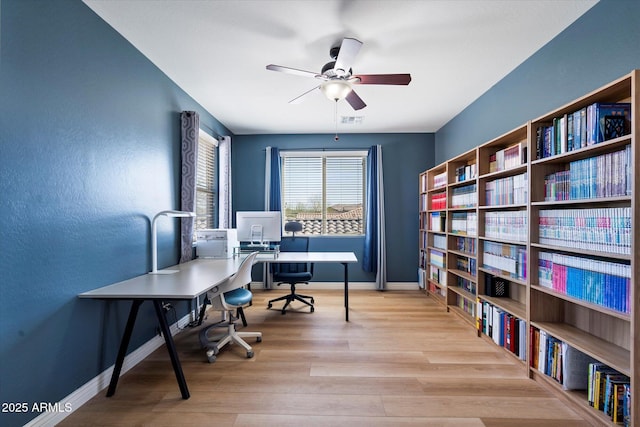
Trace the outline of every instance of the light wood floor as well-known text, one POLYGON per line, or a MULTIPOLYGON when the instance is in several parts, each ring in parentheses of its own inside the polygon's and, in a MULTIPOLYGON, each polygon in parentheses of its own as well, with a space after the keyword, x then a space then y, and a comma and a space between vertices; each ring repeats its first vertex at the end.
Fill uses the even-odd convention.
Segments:
POLYGON ((116 395, 109 399, 102 393, 68 416, 60 426, 135 426, 344 426, 467 426, 508 427, 548 426, 574 427, 587 425, 586 421, 527 377, 525 367, 491 343, 477 336, 470 326, 419 291, 390 291, 384 292, 355 290, 350 292, 350 322, 344 322, 343 292, 334 290, 306 290, 316 298, 316 311, 312 313, 298 305, 300 311, 281 315, 278 310, 266 310, 266 301, 284 293, 280 289, 272 291, 254 291, 254 304, 245 311, 249 325, 246 329, 264 332, 262 343, 250 342, 255 352, 255 358, 246 359, 244 351, 236 345, 223 349, 215 364, 209 364, 197 341, 197 330, 185 330, 175 337, 191 396, 189 400, 182 400, 165 348, 160 348, 121 378, 116 395))

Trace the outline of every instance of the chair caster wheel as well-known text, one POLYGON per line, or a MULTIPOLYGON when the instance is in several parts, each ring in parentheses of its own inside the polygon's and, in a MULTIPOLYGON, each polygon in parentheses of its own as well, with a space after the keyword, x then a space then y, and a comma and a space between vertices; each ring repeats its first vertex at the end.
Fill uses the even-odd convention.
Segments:
POLYGON ((314 307, 311 307, 310 310, 311 313, 315 312, 314 311, 314 307))
POLYGON ((314 299, 312 298, 311 297, 310 301, 312 304, 315 303, 314 299))
POLYGON ((257 337, 256 340, 256 342, 262 342, 262 337, 257 337))
POLYGON ((284 315, 286 314, 286 310, 284 308, 282 311, 281 309, 281 314, 284 315))
POLYGON ((270 303, 269 303, 267 308, 270 309, 272 308, 272 304, 270 303))
POLYGON ((247 354, 247 358, 253 358, 254 356, 254 352, 252 351, 248 351, 247 354))
POLYGON ((209 363, 214 363, 216 359, 216 351, 214 350, 209 350, 206 352, 207 358, 209 363))

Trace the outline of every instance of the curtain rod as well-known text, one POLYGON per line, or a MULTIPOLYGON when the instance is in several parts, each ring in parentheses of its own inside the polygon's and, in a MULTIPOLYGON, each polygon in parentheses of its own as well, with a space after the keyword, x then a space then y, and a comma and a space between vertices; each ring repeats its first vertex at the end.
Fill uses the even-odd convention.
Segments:
POLYGON ((208 130, 209 130, 213 137, 217 139, 217 140, 221 140, 225 137, 222 135, 218 134, 215 130, 203 123, 200 123, 200 126, 205 128, 208 130))

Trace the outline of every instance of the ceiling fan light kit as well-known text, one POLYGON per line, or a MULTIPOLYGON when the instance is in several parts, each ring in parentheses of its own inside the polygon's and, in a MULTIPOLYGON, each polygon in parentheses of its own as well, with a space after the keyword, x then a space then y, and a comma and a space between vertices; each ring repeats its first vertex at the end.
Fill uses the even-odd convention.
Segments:
POLYGON ((331 80, 321 84, 320 89, 329 100, 338 101, 346 98, 348 94, 352 91, 351 85, 347 81, 341 80, 331 80))
POLYGON ((359 110, 367 106, 352 88, 352 84, 391 85, 408 85, 411 80, 410 74, 385 74, 353 75, 351 66, 363 43, 353 38, 344 38, 339 47, 335 46, 330 49, 330 56, 334 61, 325 64, 320 73, 313 72, 271 64, 266 66, 267 70, 287 73, 307 77, 311 77, 324 81, 320 85, 291 100, 290 103, 296 103, 319 88, 329 100, 336 101, 345 99, 354 110, 359 110))

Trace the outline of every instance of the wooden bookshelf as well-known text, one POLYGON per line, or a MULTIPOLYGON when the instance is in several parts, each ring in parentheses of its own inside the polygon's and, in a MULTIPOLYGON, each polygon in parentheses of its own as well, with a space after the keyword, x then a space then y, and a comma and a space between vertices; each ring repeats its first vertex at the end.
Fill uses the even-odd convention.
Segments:
POLYGON ((447 219, 448 240, 447 265, 447 277, 448 289, 446 301, 448 309, 459 315, 466 321, 475 326, 476 320, 477 268, 477 254, 459 250, 453 242, 462 239, 467 240, 477 247, 477 207, 478 203, 477 190, 477 161, 476 148, 447 161, 448 178, 447 219))
POLYGON ((422 227, 431 211, 446 215, 446 248, 439 248, 446 261, 446 286, 437 284, 438 298, 448 310, 453 311, 478 329, 478 335, 496 341, 486 334, 486 310, 517 320, 526 333, 516 341, 527 345, 514 355, 522 361, 525 374, 559 395, 574 409, 582 413, 595 424, 613 424, 609 416, 588 405, 586 391, 564 389, 560 383, 534 366, 532 335, 540 331, 629 377, 632 391, 630 402, 631 426, 640 418, 640 397, 635 391, 640 385, 640 296, 637 271, 640 261, 640 198, 635 196, 640 184, 640 154, 637 148, 640 129, 640 70, 634 71, 594 91, 423 173, 421 195, 427 194, 426 210, 421 212, 421 232, 427 245, 421 252, 428 250, 438 232, 422 227), (620 136, 620 122, 610 112, 605 120, 618 126, 601 142, 584 143, 586 135, 579 125, 593 103, 630 103, 626 133, 620 136), (553 147, 540 145, 551 123, 559 136, 553 147), (429 194, 444 193, 447 206, 432 210, 429 194), (476 229, 469 233, 460 224, 465 215, 477 218, 476 229), (495 281, 509 295, 495 296, 490 285, 495 281), (465 189, 475 184, 475 199, 464 200, 465 189), (440 188, 434 185, 436 175, 440 177, 440 188), (472 286, 459 286, 458 279, 472 286))
MULTIPOLYGON (((525 124, 478 147, 479 174, 478 183, 479 205, 478 214, 479 233, 478 252, 479 262, 478 287, 479 315, 478 334, 505 334, 504 327, 491 331, 484 324, 493 311, 497 310, 500 317, 512 319, 517 330, 509 330, 509 340, 514 339, 519 343, 513 354, 522 362, 523 370, 527 370, 528 337, 526 320, 527 294, 527 277, 514 277, 506 272, 498 272, 484 251, 488 246, 498 244, 504 247, 525 248, 528 241, 528 233, 525 220, 528 215, 528 125, 525 124), (490 292, 491 284, 498 281, 506 284, 505 295, 499 296, 490 292)), ((502 344, 505 348, 509 346, 504 337, 502 344)))
POLYGON ((419 273, 427 294, 446 307, 446 262, 442 265, 433 262, 432 255, 435 251, 441 252, 445 262, 446 260, 447 247, 446 240, 446 221, 447 179, 448 173, 446 163, 426 171, 420 175, 420 247, 420 255, 419 273), (435 227, 434 223, 439 215, 442 219, 442 227, 435 227))
MULTIPOLYGON (((640 321, 637 290, 638 242, 638 199, 635 195, 639 182, 637 166, 640 159, 637 151, 640 74, 637 70, 609 84, 532 121, 529 132, 532 157, 530 163, 530 243, 528 248, 531 270, 539 272, 530 276, 529 319, 531 327, 546 333, 629 377, 632 391, 631 408, 632 426, 639 415, 638 387, 640 371, 639 335, 640 321), (590 145, 584 142, 584 133, 572 144, 570 136, 561 140, 559 153, 545 157, 540 148, 538 129, 562 117, 569 117, 595 103, 620 103, 631 103, 629 134, 590 145), (554 277, 550 285, 543 263, 549 258, 561 274, 585 274, 582 286, 572 290, 563 288, 563 280, 554 277), (616 222, 625 217, 631 227, 628 244, 614 238, 621 230, 614 224, 611 229, 606 223, 600 223, 601 230, 593 235, 590 220, 616 222), (624 282, 615 275, 625 271, 630 273, 628 305, 624 300, 624 282), (611 274, 594 276, 597 268, 604 268, 611 274), (585 175, 581 170, 592 167, 593 175, 585 175), (588 282, 606 276, 593 285, 588 282), (565 175, 559 185, 557 177, 565 175), (563 189, 555 191, 553 185, 563 189)), ((531 366, 531 377, 538 379, 542 378, 558 393, 577 403, 576 408, 601 421, 611 422, 609 417, 586 404, 580 393, 568 393, 555 381, 546 381, 543 373, 531 366)), ((568 122, 566 131, 572 131, 568 122)))

